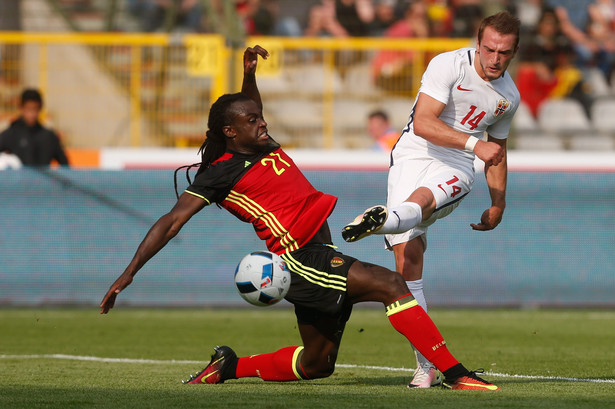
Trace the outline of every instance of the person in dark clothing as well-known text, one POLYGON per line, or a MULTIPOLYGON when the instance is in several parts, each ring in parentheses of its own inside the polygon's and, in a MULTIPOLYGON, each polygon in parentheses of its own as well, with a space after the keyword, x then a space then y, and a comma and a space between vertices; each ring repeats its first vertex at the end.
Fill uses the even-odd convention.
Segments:
POLYGON ((54 159, 61 165, 69 166, 69 162, 56 133, 40 124, 38 118, 43 105, 41 94, 36 89, 27 89, 22 92, 20 108, 21 112, 20 117, 11 123, 10 127, 0 134, 0 152, 8 152, 17 156, 24 166, 47 166, 54 159))

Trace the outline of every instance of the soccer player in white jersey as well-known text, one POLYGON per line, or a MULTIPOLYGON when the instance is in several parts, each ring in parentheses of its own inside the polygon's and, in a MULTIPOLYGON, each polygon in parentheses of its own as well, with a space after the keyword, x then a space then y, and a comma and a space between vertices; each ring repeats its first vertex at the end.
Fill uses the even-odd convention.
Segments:
MULTIPOLYGON (((372 234, 385 234, 385 244, 394 252, 397 271, 403 275, 412 293, 421 306, 427 311, 422 282, 423 256, 427 246, 426 234, 428 226, 451 213, 471 190, 474 178, 474 161, 475 155, 485 162, 485 173, 492 204, 482 215, 479 223, 470 225, 473 230, 493 230, 501 221, 505 207, 505 195, 507 179, 507 161, 506 142, 512 119, 520 100, 519 92, 506 69, 518 51, 519 31, 519 20, 508 12, 501 12, 483 19, 479 29, 476 48, 465 48, 443 53, 432 59, 423 76, 421 85, 407 124, 391 155, 391 164, 389 173, 387 206, 372 206, 342 229, 342 236, 346 241, 353 242, 372 234), (486 131, 488 140, 482 139, 486 131)), ((417 353, 417 370, 408 387, 427 388, 439 381, 439 375, 431 363, 417 353)))

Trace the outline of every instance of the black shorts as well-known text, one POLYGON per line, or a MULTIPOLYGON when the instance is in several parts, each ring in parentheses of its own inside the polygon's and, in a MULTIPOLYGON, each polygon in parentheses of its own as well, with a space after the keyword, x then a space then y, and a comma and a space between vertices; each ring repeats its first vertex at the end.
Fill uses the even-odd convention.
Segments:
POLYGON ((346 282, 349 269, 356 259, 338 252, 331 244, 310 243, 295 251, 281 255, 291 273, 291 285, 285 299, 294 304, 299 323, 313 323, 322 316, 335 317, 344 315, 344 322, 348 320, 352 305, 346 301, 346 282))

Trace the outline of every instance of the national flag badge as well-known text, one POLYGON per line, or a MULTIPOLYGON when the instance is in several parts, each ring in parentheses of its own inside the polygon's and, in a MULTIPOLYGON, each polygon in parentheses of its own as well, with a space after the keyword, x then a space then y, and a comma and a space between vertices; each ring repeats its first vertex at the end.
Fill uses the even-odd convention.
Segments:
POLYGON ((508 100, 504 99, 500 99, 498 102, 497 107, 494 113, 495 117, 497 117, 504 113, 510 106, 510 102, 508 100))
POLYGON ((338 257, 334 257, 331 261, 330 263, 332 268, 338 267, 344 264, 344 260, 342 258, 338 257))

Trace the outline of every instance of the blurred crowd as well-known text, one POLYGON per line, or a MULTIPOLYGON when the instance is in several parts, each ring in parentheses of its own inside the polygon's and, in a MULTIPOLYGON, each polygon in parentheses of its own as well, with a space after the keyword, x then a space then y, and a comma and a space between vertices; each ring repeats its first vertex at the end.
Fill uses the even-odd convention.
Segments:
MULTIPOLYGON (((129 10, 141 23, 143 32, 180 29, 197 32, 225 32, 226 26, 234 24, 240 38, 246 35, 268 35, 285 36, 417 38, 442 37, 455 38, 474 37, 479 23, 483 17, 505 8, 517 15, 522 23, 521 48, 513 72, 524 101, 535 116, 542 102, 551 97, 569 97, 577 99, 588 110, 597 91, 593 89, 602 84, 610 85, 615 57, 615 0, 320 0, 127 0, 129 10), (228 22, 229 7, 236 21, 228 22)), ((412 52, 393 55, 382 54, 375 59, 375 69, 387 76, 404 65, 404 60, 412 59, 412 52)))

